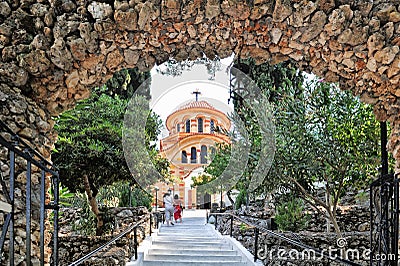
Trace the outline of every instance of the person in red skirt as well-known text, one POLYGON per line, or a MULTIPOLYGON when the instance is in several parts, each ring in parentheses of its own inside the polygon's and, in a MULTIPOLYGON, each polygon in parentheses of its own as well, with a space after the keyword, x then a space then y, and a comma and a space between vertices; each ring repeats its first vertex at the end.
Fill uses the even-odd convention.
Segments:
POLYGON ((182 203, 177 194, 175 194, 174 199, 174 218, 176 222, 178 222, 182 223, 182 203))

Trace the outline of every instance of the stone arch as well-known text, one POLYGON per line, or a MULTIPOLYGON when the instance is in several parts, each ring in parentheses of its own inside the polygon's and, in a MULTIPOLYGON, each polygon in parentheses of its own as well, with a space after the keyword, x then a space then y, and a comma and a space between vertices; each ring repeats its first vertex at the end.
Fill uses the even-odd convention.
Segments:
POLYGON ((373 105, 377 120, 390 122, 392 129, 388 147, 396 160, 396 173, 400 173, 400 7, 398 0, 313 0, 240 1, 236 0, 161 0, 81 1, 61 0, 30 3, 22 1, 4 1, 0 3, 0 95, 1 119, 10 125, 49 158, 51 149, 56 137, 51 116, 73 107, 78 100, 89 97, 91 88, 105 83, 118 69, 137 67, 141 70, 147 70, 171 57, 177 60, 196 59, 204 54, 211 58, 217 55, 223 59, 233 52, 240 58, 253 57, 258 63, 269 62, 273 64, 290 59, 299 69, 314 73, 330 82, 338 82, 342 89, 351 91, 365 102, 373 105))

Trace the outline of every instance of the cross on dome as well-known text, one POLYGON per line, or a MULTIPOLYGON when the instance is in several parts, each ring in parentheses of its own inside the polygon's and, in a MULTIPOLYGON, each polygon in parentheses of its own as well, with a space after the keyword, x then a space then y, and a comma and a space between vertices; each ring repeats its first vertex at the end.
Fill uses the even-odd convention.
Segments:
POLYGON ((200 89, 196 89, 193 93, 192 91, 192 94, 195 94, 196 99, 196 103, 198 100, 198 96, 202 93, 198 90, 200 89))

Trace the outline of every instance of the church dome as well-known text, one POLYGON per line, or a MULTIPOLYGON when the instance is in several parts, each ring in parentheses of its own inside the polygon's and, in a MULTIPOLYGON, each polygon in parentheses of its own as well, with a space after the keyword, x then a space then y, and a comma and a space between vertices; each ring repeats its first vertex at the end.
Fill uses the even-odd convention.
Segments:
POLYGON ((222 124, 224 128, 229 129, 230 127, 230 122, 225 113, 224 113, 217 109, 208 102, 204 100, 198 101, 191 101, 180 106, 167 117, 166 122, 166 126, 170 133, 172 129, 176 128, 177 123, 183 125, 184 121, 188 119, 193 119, 197 117, 203 117, 209 120, 213 119, 217 122, 222 124))
POLYGON ((215 108, 210 104, 206 101, 202 100, 203 101, 192 101, 179 107, 178 108, 175 112, 177 112, 183 110, 194 108, 204 108, 214 110, 218 110, 215 108))

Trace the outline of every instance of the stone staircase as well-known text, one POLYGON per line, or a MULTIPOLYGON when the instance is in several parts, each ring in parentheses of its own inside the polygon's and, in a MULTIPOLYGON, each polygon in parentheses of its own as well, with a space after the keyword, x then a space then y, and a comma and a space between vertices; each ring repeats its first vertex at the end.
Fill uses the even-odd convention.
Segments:
POLYGON ((176 223, 172 226, 161 225, 159 231, 153 234, 147 250, 143 252, 143 261, 136 264, 126 264, 129 265, 162 266, 190 265, 201 266, 227 265, 225 266, 254 265, 249 257, 244 256, 243 251, 239 250, 232 241, 229 241, 226 236, 222 236, 215 231, 212 225, 205 224, 205 218, 204 217, 184 217, 183 223, 176 223))

